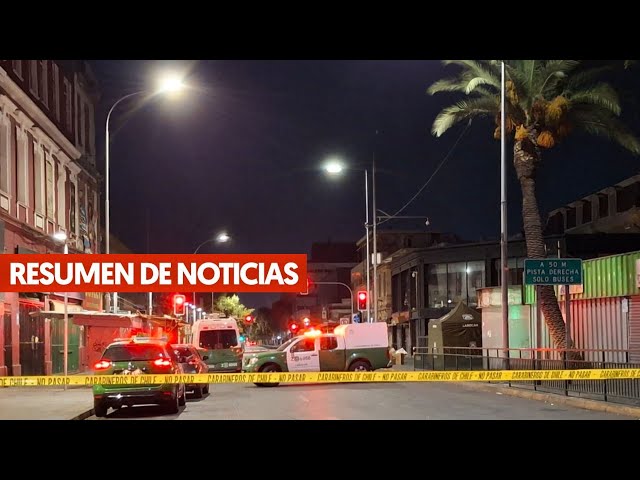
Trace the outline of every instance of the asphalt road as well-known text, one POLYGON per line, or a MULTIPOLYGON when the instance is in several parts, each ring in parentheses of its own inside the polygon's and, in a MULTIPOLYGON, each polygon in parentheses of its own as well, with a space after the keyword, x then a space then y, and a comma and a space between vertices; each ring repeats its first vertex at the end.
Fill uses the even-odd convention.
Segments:
POLYGON ((211 393, 200 399, 194 399, 188 395, 186 405, 175 415, 164 414, 160 408, 155 406, 126 407, 116 411, 110 410, 107 418, 89 417, 90 420, 146 419, 213 420, 357 420, 365 419, 396 420, 484 420, 512 420, 516 419, 535 420, 628 420, 632 418, 499 394, 492 392, 475 391, 453 384, 440 383, 418 384, 399 384, 349 384, 283 385, 273 388, 259 388, 253 385, 239 384, 211 385, 211 393))

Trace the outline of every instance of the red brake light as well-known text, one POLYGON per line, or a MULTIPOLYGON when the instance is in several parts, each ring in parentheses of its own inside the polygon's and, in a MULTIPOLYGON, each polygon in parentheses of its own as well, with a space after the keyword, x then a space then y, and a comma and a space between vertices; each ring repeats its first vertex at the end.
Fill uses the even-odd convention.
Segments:
POLYGON ((169 366, 171 365, 171 361, 166 359, 160 358, 154 361, 154 365, 159 366, 169 366))
POLYGON ((101 360, 94 365, 94 369, 97 370, 102 370, 107 369, 111 366, 111 362, 107 360, 101 360))

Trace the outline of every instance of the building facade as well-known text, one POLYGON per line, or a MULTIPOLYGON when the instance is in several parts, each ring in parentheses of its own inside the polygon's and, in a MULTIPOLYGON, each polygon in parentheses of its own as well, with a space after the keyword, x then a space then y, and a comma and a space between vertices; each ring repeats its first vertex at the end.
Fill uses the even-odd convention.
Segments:
MULTIPOLYGON (((376 278, 374 278, 373 259, 373 243, 370 237, 370 252, 371 256, 370 271, 370 285, 372 290, 369 295, 370 302, 373 302, 373 289, 377 288, 377 317, 374 321, 390 321, 393 313, 392 304, 392 282, 391 265, 394 260, 424 248, 440 245, 454 244, 460 241, 454 234, 418 231, 380 230, 376 232, 377 240, 376 251, 378 263, 376 267, 376 278)), ((357 243, 359 263, 351 271, 351 286, 354 291, 366 290, 366 236, 360 239, 357 243)), ((374 315, 373 305, 371 305, 371 315, 374 315)))
MULTIPOLYGON (((96 81, 85 62, 60 60, 0 60, 0 238, 4 253, 61 253, 63 248, 52 239, 53 234, 60 231, 65 232, 70 253, 100 253, 100 239, 99 177, 96 167, 95 127, 94 112, 98 98, 96 81)), ((49 373, 62 363, 57 347, 61 342, 59 325, 36 315, 37 311, 58 306, 62 296, 53 292, 30 294, 0 292, 0 343, 4 348, 4 355, 0 355, 0 375, 25 375, 49 373)), ((96 304, 95 294, 69 294, 71 309, 86 303, 96 304)), ((70 334, 70 351, 75 350, 76 357, 81 344, 81 331, 72 328, 70 334)), ((70 356, 70 371, 79 362, 70 356)))
MULTIPOLYGON (((391 342, 410 352, 413 346, 427 346, 422 344, 428 336, 427 326, 430 320, 442 317, 461 302, 474 309, 500 306, 480 298, 483 292, 490 296, 490 287, 499 287, 501 283, 501 255, 499 242, 479 242, 479 243, 439 246, 419 250, 397 258, 391 263, 392 283, 392 316, 389 322, 391 342)), ((587 259, 633 251, 640 242, 640 234, 613 234, 579 235, 551 235, 544 239, 549 257, 563 257, 587 259)), ((523 280, 526 247, 524 239, 511 239, 508 245, 509 289, 510 305, 524 305, 525 294, 523 280)), ((524 348, 523 341, 517 340, 517 348, 524 348)), ((527 346, 532 346, 527 338, 527 346)), ((514 338, 510 330, 510 339, 514 338)))

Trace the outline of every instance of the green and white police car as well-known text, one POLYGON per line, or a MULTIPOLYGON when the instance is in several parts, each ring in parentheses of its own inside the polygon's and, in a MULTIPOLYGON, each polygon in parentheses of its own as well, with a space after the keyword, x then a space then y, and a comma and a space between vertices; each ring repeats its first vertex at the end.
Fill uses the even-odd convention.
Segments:
MULTIPOLYGON (((389 351, 387 324, 382 322, 341 325, 335 328, 334 333, 322 333, 316 330, 309 331, 286 342, 275 350, 243 354, 242 372, 310 372, 369 371, 391 367, 392 364, 389 351)), ((261 384, 255 383, 259 386, 276 386, 278 383, 261 384)))

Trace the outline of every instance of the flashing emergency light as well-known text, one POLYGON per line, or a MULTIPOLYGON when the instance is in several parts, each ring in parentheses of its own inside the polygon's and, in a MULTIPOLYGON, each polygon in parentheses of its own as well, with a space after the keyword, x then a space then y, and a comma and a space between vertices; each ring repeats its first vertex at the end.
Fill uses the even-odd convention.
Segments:
POLYGON ((321 335, 322 332, 313 328, 304 333, 305 336, 310 337, 316 337, 320 335, 321 335))
POLYGON ((176 316, 180 316, 185 314, 185 296, 180 294, 176 294, 173 298, 174 314, 176 316))
POLYGON ((368 297, 367 292, 363 291, 359 291, 357 295, 358 305, 358 310, 363 311, 367 310, 367 303, 368 297))

